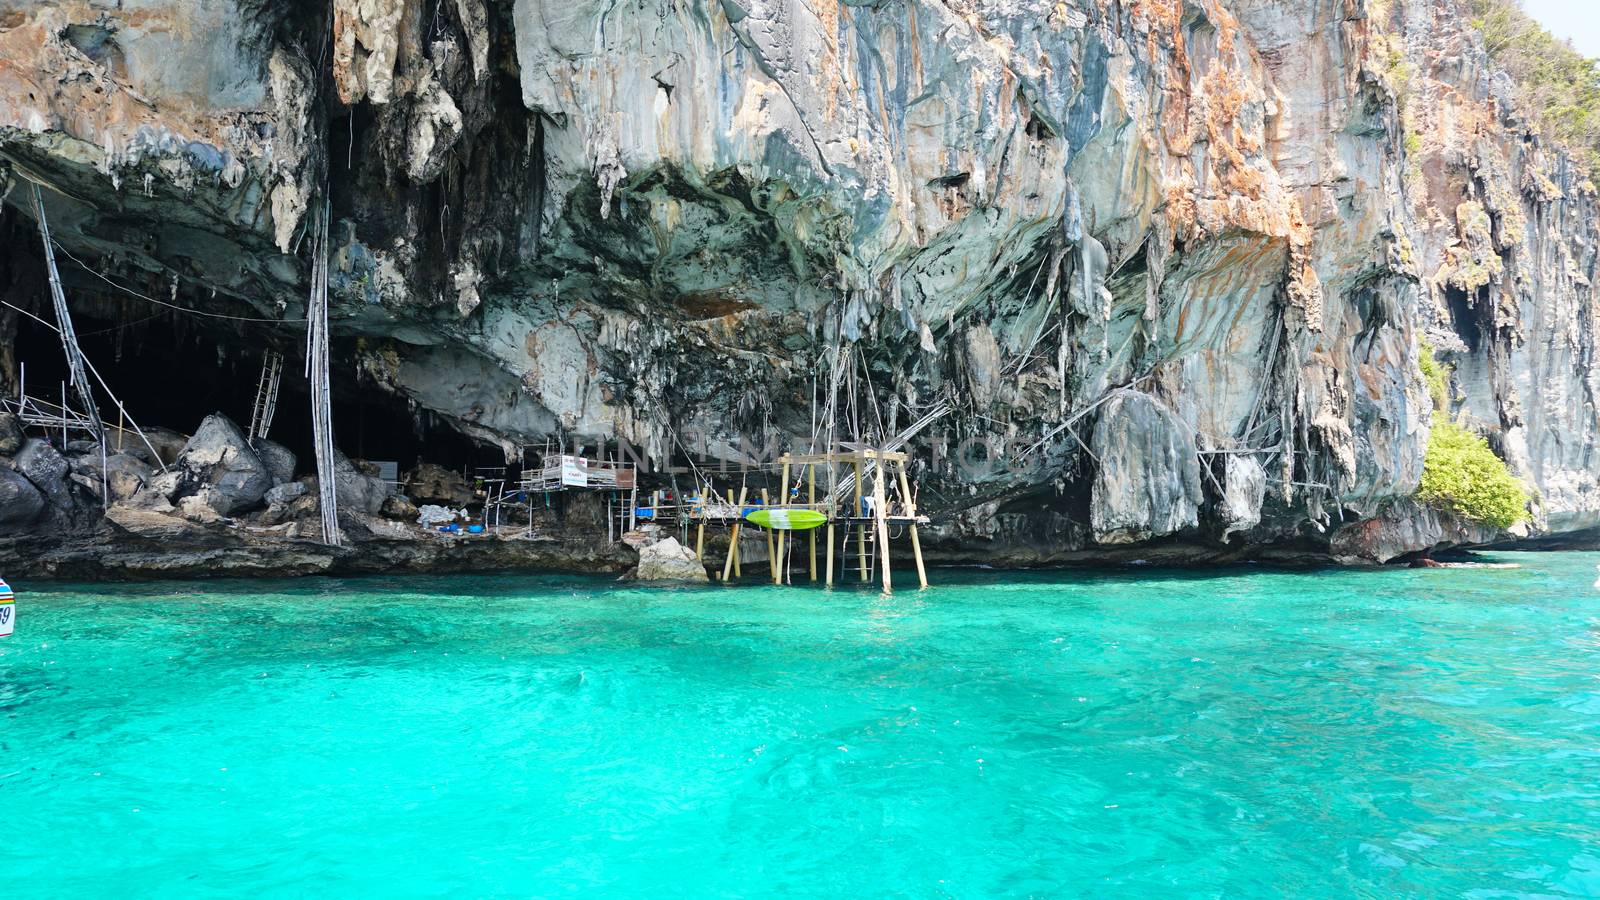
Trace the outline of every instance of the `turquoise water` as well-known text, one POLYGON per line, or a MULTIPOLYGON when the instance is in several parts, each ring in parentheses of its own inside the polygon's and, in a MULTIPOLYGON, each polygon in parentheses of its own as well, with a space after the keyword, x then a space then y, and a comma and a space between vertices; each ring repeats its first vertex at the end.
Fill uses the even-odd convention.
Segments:
POLYGON ((1600 896, 1600 554, 1500 554, 1523 568, 1490 570, 934 573, 941 584, 926 592, 749 588, 663 590, 551 577, 471 577, 34 587, 19 577, 19 633, 0 645, 0 887, 4 896, 765 896, 1600 896))

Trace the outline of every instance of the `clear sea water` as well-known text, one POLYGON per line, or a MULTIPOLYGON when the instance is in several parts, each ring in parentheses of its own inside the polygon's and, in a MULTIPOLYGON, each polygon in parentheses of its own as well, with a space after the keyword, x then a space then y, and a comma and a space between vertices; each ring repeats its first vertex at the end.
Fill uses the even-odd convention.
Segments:
POLYGON ((749 587, 663 590, 574 578, 500 576, 34 587, 18 572, 19 633, 0 644, 0 893, 7 897, 376 896, 1216 896, 1600 896, 1600 554, 1497 554, 1518 569, 1437 570, 988 572, 940 571, 928 592, 749 587))

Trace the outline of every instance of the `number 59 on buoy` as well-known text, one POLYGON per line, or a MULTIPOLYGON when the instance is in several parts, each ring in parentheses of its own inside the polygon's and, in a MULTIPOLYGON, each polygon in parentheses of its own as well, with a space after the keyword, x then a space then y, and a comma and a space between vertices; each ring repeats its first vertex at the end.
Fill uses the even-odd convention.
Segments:
POLYGON ((4 581, 0 578, 0 638, 8 637, 13 633, 15 618, 14 594, 4 581))

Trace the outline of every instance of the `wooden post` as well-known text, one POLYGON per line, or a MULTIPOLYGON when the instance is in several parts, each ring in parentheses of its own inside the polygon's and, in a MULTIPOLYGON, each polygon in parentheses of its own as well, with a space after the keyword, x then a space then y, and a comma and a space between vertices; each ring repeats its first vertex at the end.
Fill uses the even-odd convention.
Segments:
MULTIPOLYGON (((866 527, 864 523, 856 524, 860 580, 864 583, 869 580, 866 553, 866 527)), ((851 518, 859 519, 861 515, 861 503, 863 491, 861 464, 859 452, 853 462, 855 478, 854 499, 854 505, 851 511, 851 518)))
MULTIPOLYGON (((742 516, 735 523, 733 534, 734 542, 733 555, 734 573, 736 579, 742 577, 741 568, 741 556, 739 552, 737 540, 742 522, 742 516)), ((740 511, 745 503, 747 488, 742 484, 736 506, 736 515, 740 511)))
POLYGON ((902 460, 898 462, 898 479, 903 503, 911 519, 909 530, 919 582, 922 588, 928 588, 928 583, 920 545, 918 527, 916 522, 917 510, 910 491, 905 462, 902 460))
MULTIPOLYGON (((786 568, 782 564, 786 548, 787 530, 777 530, 776 537, 776 546, 779 565, 774 568, 775 583, 782 584, 787 580, 786 568)), ((781 478, 777 502, 779 506, 785 507, 789 506, 789 489, 788 480, 790 472, 789 454, 785 454, 782 458, 781 478)))
MULTIPOLYGON (((772 529, 765 529, 765 533, 769 556, 769 566, 772 576, 776 583, 776 556, 774 542, 774 535, 772 529)), ((764 508, 770 508, 770 499, 767 489, 763 488, 761 494, 762 504, 764 508)))
POLYGON ((889 546, 884 485, 884 476, 885 462, 881 459, 875 468, 874 497, 874 512, 883 591, 892 592, 889 546))
POLYGON ((830 447, 827 451, 827 580, 821 582, 828 586, 834 585, 834 521, 838 516, 838 475, 837 469, 834 468, 834 448, 830 447))
POLYGON ((705 521, 704 512, 703 512, 697 525, 696 534, 696 544, 695 551, 697 560, 703 564, 705 521))
MULTIPOLYGON (((808 556, 809 566, 809 580, 814 583, 817 579, 817 561, 816 532, 814 528, 808 530, 809 552, 808 556)), ((815 490, 815 462, 807 464, 808 496, 808 506, 814 510, 816 505, 815 490)))

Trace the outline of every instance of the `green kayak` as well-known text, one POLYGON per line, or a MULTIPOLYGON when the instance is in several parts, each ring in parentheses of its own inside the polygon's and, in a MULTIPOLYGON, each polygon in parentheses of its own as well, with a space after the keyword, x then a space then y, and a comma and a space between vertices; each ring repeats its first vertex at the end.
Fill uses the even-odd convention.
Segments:
POLYGON ((746 520, 756 525, 776 530, 808 530, 824 525, 828 519, 823 513, 807 509, 762 508, 751 511, 745 515, 746 520))

